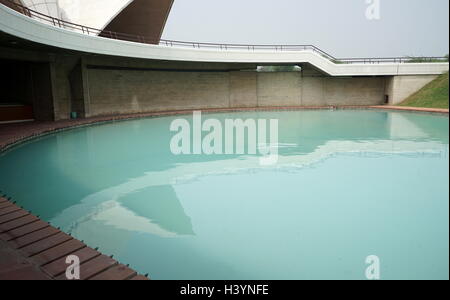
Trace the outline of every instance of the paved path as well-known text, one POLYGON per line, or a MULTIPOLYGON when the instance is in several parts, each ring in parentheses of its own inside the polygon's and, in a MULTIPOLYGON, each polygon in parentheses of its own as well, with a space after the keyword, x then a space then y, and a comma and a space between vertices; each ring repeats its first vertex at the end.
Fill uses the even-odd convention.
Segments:
POLYGON ((67 280, 65 273, 68 266, 65 259, 70 255, 77 255, 80 260, 80 280, 148 280, 145 276, 140 275, 129 267, 119 263, 111 257, 103 255, 98 251, 87 246, 82 242, 62 232, 4 198, 0 196, 0 280, 67 280))

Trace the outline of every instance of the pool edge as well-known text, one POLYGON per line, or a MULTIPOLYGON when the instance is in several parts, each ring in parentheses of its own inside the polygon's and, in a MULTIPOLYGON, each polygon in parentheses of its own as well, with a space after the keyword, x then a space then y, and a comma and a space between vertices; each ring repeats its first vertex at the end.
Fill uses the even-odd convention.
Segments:
POLYGON ((95 117, 82 119, 53 121, 54 122, 39 122, 27 123, 5 124, 0 127, 0 137, 2 137, 2 131, 11 132, 15 131, 21 127, 26 127, 24 131, 20 131, 19 135, 10 137, 4 141, 0 141, 0 154, 8 151, 15 147, 32 140, 51 134, 72 129, 80 128, 97 125, 124 121, 137 119, 183 115, 188 115, 195 111, 200 111, 204 113, 250 112, 253 111, 290 111, 313 110, 326 110, 330 109, 341 110, 384 110, 408 112, 421 113, 428 113, 442 115, 449 115, 449 109, 420 108, 396 106, 381 106, 288 106, 266 107, 221 108, 198 109, 163 111, 131 114, 109 115, 95 117))

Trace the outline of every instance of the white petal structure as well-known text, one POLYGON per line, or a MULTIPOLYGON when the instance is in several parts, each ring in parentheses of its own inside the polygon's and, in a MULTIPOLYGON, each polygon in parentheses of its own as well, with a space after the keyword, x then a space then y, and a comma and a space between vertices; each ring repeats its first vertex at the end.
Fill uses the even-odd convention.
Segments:
POLYGON ((37 12, 63 20, 97 29, 142 36, 146 37, 153 43, 159 42, 163 29, 172 6, 173 0, 20 0, 23 5, 37 12))
POLYGON ((60 18, 61 16, 59 11, 58 2, 57 0, 21 0, 22 4, 27 7, 33 10, 37 11, 41 13, 55 17, 60 18))

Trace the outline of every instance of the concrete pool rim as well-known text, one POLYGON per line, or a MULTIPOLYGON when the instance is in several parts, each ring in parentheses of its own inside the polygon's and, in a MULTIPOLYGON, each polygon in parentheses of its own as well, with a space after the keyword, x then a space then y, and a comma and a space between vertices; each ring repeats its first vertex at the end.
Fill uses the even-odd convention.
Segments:
MULTIPOLYGON (((32 141, 49 135, 74 129, 134 120, 152 118, 156 118, 183 115, 189 115, 196 111, 200 111, 204 114, 226 113, 249 112, 291 111, 326 110, 362 110, 403 112, 416 113, 421 113, 445 116, 449 116, 449 109, 424 108, 393 106, 282 106, 278 107, 258 107, 236 108, 220 108, 198 109, 160 111, 130 114, 121 114, 101 116, 82 119, 66 120, 61 120, 49 122, 38 122, 10 124, 6 125, 12 131, 23 125, 30 127, 28 131, 24 132, 5 141, 0 141, 0 155, 10 151, 22 145, 32 141)), ((0 139, 2 136, 2 126, 0 123, 0 139)))

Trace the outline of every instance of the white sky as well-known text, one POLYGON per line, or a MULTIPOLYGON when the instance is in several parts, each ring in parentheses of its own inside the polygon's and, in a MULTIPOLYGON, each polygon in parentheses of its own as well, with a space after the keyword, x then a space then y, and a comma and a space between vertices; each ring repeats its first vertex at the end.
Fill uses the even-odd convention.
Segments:
POLYGON ((370 0, 380 2, 380 20, 370 20, 366 19, 367 0, 175 0, 174 4, 163 35, 164 39, 189 41, 264 44, 312 44, 337 57, 439 56, 449 53, 449 0, 370 0))

